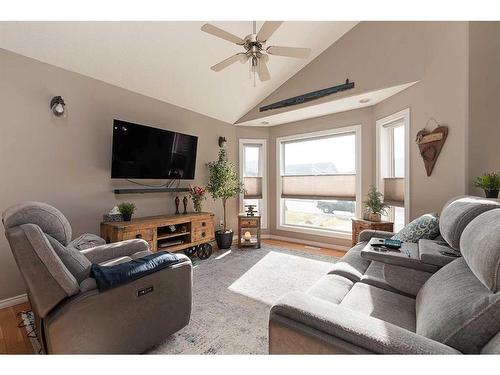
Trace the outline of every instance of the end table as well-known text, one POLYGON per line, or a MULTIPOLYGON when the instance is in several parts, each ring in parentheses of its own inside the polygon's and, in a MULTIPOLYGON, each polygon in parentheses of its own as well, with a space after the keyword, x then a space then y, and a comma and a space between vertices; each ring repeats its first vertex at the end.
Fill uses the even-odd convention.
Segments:
POLYGON ((360 219, 352 219, 352 247, 358 242, 358 237, 361 231, 368 229, 373 230, 377 230, 393 232, 394 222, 383 221, 377 222, 360 219))
POLYGON ((249 247, 261 248, 261 217, 258 215, 252 216, 242 215, 238 215, 238 248, 249 247), (247 241, 244 237, 245 232, 250 232, 250 237, 247 241))

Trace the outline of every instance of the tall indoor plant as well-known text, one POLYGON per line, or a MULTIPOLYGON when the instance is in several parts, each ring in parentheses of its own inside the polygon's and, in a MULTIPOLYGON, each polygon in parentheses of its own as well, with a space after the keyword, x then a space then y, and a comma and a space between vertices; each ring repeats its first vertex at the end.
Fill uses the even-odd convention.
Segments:
POLYGON ((233 164, 228 161, 226 151, 224 147, 220 147, 217 161, 210 162, 207 164, 209 173, 207 189, 214 200, 221 199, 223 207, 223 228, 215 232, 217 244, 220 249, 226 249, 231 247, 233 232, 231 229, 227 229, 226 214, 226 204, 228 199, 235 197, 244 191, 244 186, 240 180, 233 164))

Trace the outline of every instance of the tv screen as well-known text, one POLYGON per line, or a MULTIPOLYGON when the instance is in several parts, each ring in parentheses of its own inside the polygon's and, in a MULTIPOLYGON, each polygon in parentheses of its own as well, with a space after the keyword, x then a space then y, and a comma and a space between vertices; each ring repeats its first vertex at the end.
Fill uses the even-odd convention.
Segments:
POLYGON ((141 125, 114 119, 113 128, 112 167, 111 178, 156 179, 194 179, 195 171, 197 145, 198 137, 141 125))

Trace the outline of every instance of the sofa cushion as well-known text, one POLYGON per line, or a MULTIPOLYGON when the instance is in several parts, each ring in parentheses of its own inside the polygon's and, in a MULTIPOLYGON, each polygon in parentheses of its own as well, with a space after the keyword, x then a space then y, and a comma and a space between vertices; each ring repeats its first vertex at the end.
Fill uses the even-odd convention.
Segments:
POLYGON ((332 274, 327 274, 315 283, 307 292, 309 294, 315 297, 323 299, 333 303, 339 304, 352 287, 353 287, 354 283, 350 280, 346 278, 336 275, 332 274))
POLYGON ((77 250, 70 246, 64 246, 58 241, 54 238, 46 234, 47 239, 52 246, 55 252, 62 262, 66 267, 70 273, 74 276, 78 283, 80 283, 89 276, 92 263, 82 254, 77 250))
POLYGON ((488 288, 495 293, 500 290, 500 210, 491 210, 480 215, 470 222, 463 232, 460 243, 460 247, 463 255, 469 267, 477 278, 488 288))
POLYGON ((351 309, 356 311, 382 320, 393 324, 410 331, 415 332, 415 299, 372 286, 362 283, 356 283, 344 298, 340 304, 343 307, 351 309))
POLYGON ((71 241, 72 232, 71 231, 71 227, 67 219, 59 210, 45 203, 28 201, 23 203, 12 206, 2 213, 2 219, 5 229, 7 229, 24 224, 34 224, 39 226, 44 233, 48 234, 65 246, 71 241))
POLYGON ((410 296, 415 297, 420 289, 432 274, 424 271, 375 261, 372 261, 361 280, 361 282, 367 284, 393 292, 410 296))
POLYGON ((459 258, 445 266, 429 278, 417 295, 416 306, 416 333, 453 347, 465 353, 479 353, 484 345, 500 330, 500 293, 494 294, 477 279, 468 267, 464 258, 459 258))
POLYGON ((465 228, 474 218, 483 213, 492 209, 500 208, 500 204, 498 201, 489 199, 471 196, 463 196, 456 198, 454 198, 447 202, 443 208, 441 213, 439 226, 440 228, 440 232, 445 241, 453 248, 460 251, 460 238, 465 228))
POLYGON ((439 234, 439 218, 437 214, 434 213, 430 214, 425 214, 417 218, 408 224, 391 238, 404 242, 410 242, 415 243, 422 239, 432 239, 436 238, 439 234))

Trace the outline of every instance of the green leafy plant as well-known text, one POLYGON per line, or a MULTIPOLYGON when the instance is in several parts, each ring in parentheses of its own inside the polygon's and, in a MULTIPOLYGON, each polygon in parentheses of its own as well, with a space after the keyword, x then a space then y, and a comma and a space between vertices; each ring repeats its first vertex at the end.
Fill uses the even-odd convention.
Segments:
POLYGON ((136 208, 134 204, 130 202, 122 202, 118 207, 118 208, 120 212, 123 216, 130 216, 135 212, 135 208, 136 208))
POLYGON ((499 190, 500 188, 500 176, 497 172, 493 172, 491 173, 485 173, 475 179, 474 184, 475 187, 481 188, 485 190, 499 190))
POLYGON ((223 206, 223 229, 226 233, 226 204, 227 200, 236 196, 244 191, 244 185, 240 180, 233 164, 228 161, 226 151, 222 146, 219 150, 218 159, 217 161, 209 162, 207 165, 209 174, 207 188, 208 191, 214 200, 221 199, 223 206))
POLYGON ((378 191, 374 185, 371 185, 368 192, 366 201, 364 201, 364 205, 369 213, 378 214, 385 214, 389 206, 383 202, 383 194, 378 191))

